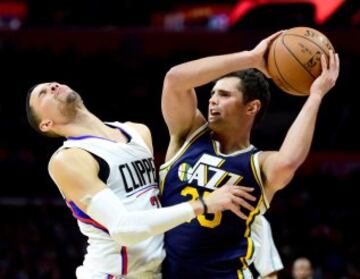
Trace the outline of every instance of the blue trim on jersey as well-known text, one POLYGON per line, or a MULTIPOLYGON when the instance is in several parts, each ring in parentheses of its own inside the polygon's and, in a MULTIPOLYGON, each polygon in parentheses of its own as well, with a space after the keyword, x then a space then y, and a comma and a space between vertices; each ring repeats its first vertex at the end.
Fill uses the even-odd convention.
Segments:
POLYGON ((74 213, 75 213, 77 217, 89 219, 91 219, 91 217, 89 216, 78 207, 77 206, 73 201, 68 202, 69 206, 70 205, 73 212, 74 213))
MULTIPOLYGON (((67 137, 67 140, 80 140, 92 138, 104 140, 116 143, 117 142, 103 137, 90 135, 85 135, 83 136, 79 136, 67 137)), ((129 143, 132 139, 132 136, 126 131, 122 128, 118 126, 109 124, 105 124, 108 126, 110 126, 117 129, 124 134, 128 141, 129 143)))
POLYGON ((72 137, 68 137, 67 140, 80 140, 92 138, 103 140, 110 141, 110 142, 114 142, 116 143, 115 141, 102 137, 89 135, 85 135, 85 136, 72 137))
POLYGON ((68 205, 72 212, 74 217, 78 220, 86 224, 94 226, 96 228, 108 233, 108 230, 103 226, 94 220, 79 208, 73 201, 69 201, 65 200, 67 205, 68 205))

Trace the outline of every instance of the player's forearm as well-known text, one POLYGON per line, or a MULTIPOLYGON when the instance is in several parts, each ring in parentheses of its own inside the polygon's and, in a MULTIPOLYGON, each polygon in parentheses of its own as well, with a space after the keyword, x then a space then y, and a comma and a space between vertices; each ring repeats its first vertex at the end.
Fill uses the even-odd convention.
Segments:
POLYGON ((254 67, 254 54, 250 51, 243 51, 236 53, 207 57, 195 60, 178 65, 170 69, 166 76, 165 80, 169 82, 174 89, 181 90, 185 90, 197 87, 208 83, 228 73, 254 67))
POLYGON ((291 126, 280 149, 279 153, 279 157, 286 165, 295 170, 303 163, 307 156, 309 152, 311 145, 314 133, 318 111, 322 100, 322 98, 316 95, 310 95, 304 105, 294 122, 291 126))
POLYGON ((160 234, 194 218, 196 214, 200 214, 203 212, 195 212, 196 208, 188 203, 184 203, 169 207, 156 209, 136 211, 128 211, 114 193, 111 190, 107 189, 96 194, 92 199, 87 209, 87 214, 102 225, 106 227, 113 239, 123 245, 133 245, 152 236, 160 234))

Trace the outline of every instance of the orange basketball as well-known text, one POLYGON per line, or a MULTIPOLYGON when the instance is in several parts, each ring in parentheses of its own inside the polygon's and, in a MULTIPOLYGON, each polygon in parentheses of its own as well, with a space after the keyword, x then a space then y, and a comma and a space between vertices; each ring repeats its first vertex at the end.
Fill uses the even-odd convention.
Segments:
POLYGON ((321 74, 321 63, 320 58, 322 53, 325 53, 327 58, 329 57, 329 50, 334 50, 333 46, 326 36, 320 32, 314 29, 306 27, 295 27, 285 31, 273 41, 269 49, 268 62, 268 71, 274 82, 277 86, 285 92, 293 95, 304 96, 309 95, 312 82, 321 74))

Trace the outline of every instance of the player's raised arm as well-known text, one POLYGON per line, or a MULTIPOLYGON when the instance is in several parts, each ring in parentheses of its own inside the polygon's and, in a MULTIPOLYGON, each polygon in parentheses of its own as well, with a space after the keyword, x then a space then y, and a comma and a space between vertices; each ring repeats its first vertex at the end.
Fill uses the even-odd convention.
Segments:
POLYGON ((263 172, 265 176, 265 183, 271 196, 273 193, 287 185, 292 178, 295 172, 305 160, 309 152, 314 132, 319 108, 323 98, 335 84, 339 74, 340 63, 338 55, 330 50, 330 56, 329 65, 327 65, 325 57, 321 57, 322 73, 313 83, 310 91, 310 95, 290 128, 278 152, 265 152, 261 154, 260 159, 263 172))

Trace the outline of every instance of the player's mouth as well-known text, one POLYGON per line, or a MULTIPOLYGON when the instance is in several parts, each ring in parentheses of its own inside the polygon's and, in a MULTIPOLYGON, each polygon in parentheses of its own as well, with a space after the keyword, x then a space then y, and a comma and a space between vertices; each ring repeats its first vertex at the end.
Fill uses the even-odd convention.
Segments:
POLYGON ((209 109, 209 113, 208 116, 209 120, 212 120, 217 118, 220 117, 221 113, 217 110, 213 109, 209 109))

